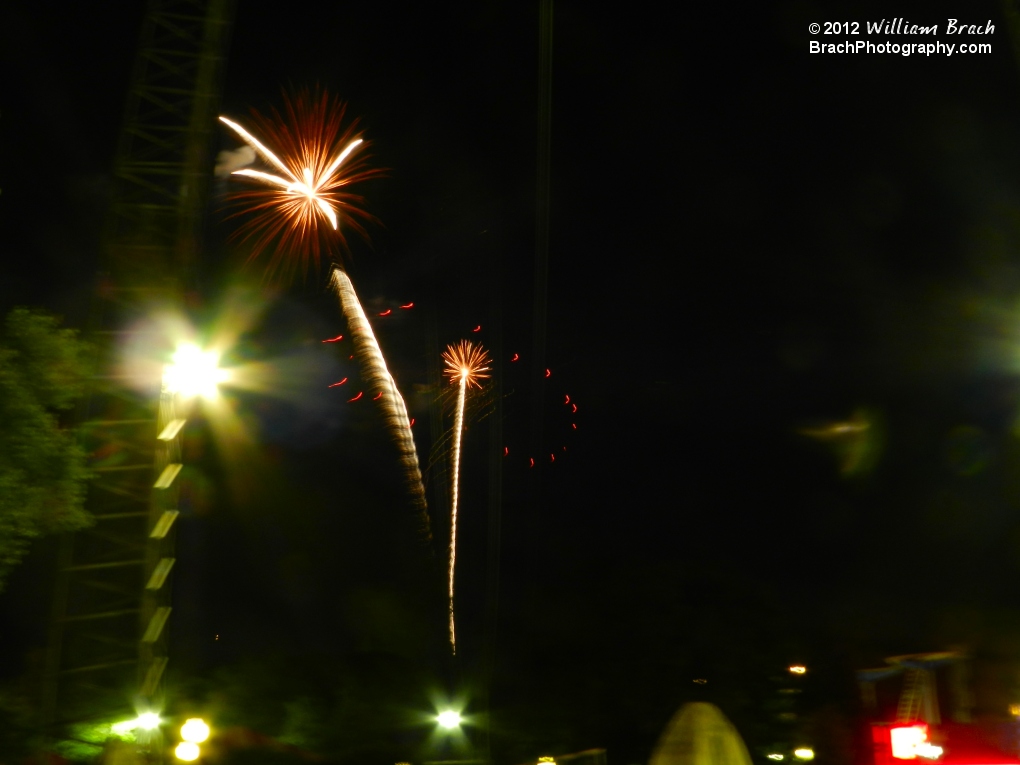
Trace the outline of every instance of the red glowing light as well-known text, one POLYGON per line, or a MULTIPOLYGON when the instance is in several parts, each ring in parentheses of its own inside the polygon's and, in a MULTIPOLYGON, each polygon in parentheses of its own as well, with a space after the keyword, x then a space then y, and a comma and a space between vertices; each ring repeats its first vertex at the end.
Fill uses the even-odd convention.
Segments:
POLYGON ((374 401, 378 400, 382 397, 383 393, 382 391, 379 391, 377 395, 371 399, 374 401))
POLYGON ((481 325, 478 325, 471 331, 475 332, 479 332, 481 329, 481 325))
POLYGON ((550 456, 551 462, 555 462, 555 455, 551 453, 550 452, 550 456))
POLYGON ((413 418, 411 418, 409 423, 409 427, 413 426, 415 423, 415 419, 413 418))
POLYGON ((548 378, 551 376, 551 372, 550 369, 547 368, 545 372, 545 377, 548 378))
POLYGON ((343 339, 343 335, 339 335, 335 337, 330 339, 326 339, 321 342, 325 343, 331 343, 340 341, 343 339))
POLYGON ((569 395, 565 395, 565 404, 570 404, 570 399, 569 395))
POLYGON ((511 359, 511 362, 515 362, 519 360, 519 354, 515 353, 511 359))
POLYGON ((348 403, 353 402, 358 400, 363 396, 363 392, 359 392, 357 395, 352 398, 348 400, 348 403))
POLYGON ((348 380, 347 376, 340 381, 332 384, 328 386, 330 388, 339 386, 345 384, 348 380))
POLYGON ((392 309, 387 309, 387 310, 378 314, 381 317, 387 316, 391 314, 392 313, 392 309))
POLYGON ((533 458, 529 458, 530 466, 531 467, 533 468, 535 463, 533 458))
POLYGON ((576 430, 577 428, 576 424, 574 423, 572 423, 572 428, 576 430))
POLYGON ((509 451, 508 447, 504 447, 504 456, 508 456, 509 452, 509 451))
POLYGON ((405 305, 401 305, 400 308, 403 309, 409 309, 413 308, 414 304, 413 302, 412 302, 405 305))
POLYGON ((577 407, 574 403, 572 411, 575 413, 577 412, 577 407))

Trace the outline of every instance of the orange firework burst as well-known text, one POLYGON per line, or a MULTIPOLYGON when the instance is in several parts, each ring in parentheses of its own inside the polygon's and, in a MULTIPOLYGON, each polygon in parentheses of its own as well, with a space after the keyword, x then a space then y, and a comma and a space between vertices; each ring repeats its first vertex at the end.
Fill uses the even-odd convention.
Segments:
POLYGON ((311 259, 317 268, 322 254, 335 254, 336 244, 347 247, 341 223, 368 238, 359 220, 375 220, 358 206, 363 198, 346 190, 352 184, 381 174, 381 170, 366 167, 367 156, 361 153, 367 145, 356 131, 357 121, 343 127, 345 105, 325 92, 303 90, 291 97, 285 97, 283 117, 274 107, 271 120, 252 110, 253 120, 265 143, 237 123, 224 117, 219 119, 241 138, 269 166, 268 171, 248 168, 233 171, 232 175, 250 180, 262 187, 231 194, 231 200, 244 206, 236 215, 252 216, 237 232, 245 241, 252 240, 251 259, 255 258, 271 244, 276 243, 266 273, 275 273, 288 265, 300 265, 305 272, 311 259), (279 154, 266 145, 271 144, 279 154))
POLYGON ((463 340, 457 345, 449 345, 442 355, 446 366, 444 373, 450 379, 451 383, 458 384, 463 380, 466 386, 481 388, 479 380, 490 377, 488 373, 490 367, 485 365, 490 361, 487 352, 479 345, 475 345, 469 341, 463 340))

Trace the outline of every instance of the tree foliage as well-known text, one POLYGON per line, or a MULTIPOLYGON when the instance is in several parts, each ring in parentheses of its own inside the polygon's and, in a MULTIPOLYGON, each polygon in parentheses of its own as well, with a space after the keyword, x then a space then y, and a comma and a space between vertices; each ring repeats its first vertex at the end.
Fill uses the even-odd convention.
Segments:
POLYGON ((0 341, 0 591, 10 571, 23 558, 32 539, 44 534, 74 530, 89 525, 92 520, 84 508, 87 477, 86 455, 70 430, 62 425, 60 416, 70 411, 83 393, 86 377, 87 347, 75 330, 61 328, 58 319, 43 312, 19 308, 8 313, 0 341))

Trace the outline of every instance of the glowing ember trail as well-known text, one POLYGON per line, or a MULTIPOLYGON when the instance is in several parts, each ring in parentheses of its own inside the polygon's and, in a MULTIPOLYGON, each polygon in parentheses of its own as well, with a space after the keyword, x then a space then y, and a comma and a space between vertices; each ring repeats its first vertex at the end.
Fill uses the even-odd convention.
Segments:
POLYGON ((425 496, 416 448, 411 432, 405 403, 388 369, 375 335, 358 299, 351 280, 341 268, 333 267, 332 284, 339 297, 341 308, 347 321, 361 370, 363 382, 368 388, 377 390, 381 393, 376 399, 384 415, 386 425, 400 452, 405 478, 405 483, 419 517, 423 535, 429 537, 429 526, 425 496))
POLYGON ((458 393, 454 425, 452 459, 451 522, 448 582, 449 610, 449 637, 453 653, 456 654, 455 612, 454 607, 457 521, 459 494, 459 472, 464 413, 467 391, 469 387, 482 388, 479 380, 489 377, 488 356, 482 347, 474 345, 463 339, 458 346, 450 345, 442 355, 446 366, 444 373, 452 383, 458 385, 458 393))

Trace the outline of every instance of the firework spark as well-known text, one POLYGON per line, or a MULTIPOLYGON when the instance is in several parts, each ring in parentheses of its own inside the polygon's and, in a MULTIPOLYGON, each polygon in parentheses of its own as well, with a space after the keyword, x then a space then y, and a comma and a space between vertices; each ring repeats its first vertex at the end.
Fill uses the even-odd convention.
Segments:
POLYGON ((450 345, 442 355, 445 365, 444 374, 449 378, 451 383, 458 386, 458 395, 455 413, 452 458, 451 523, 448 578, 449 612, 449 631, 452 650, 456 653, 456 643, 454 601, 454 590, 456 555, 456 541, 459 492, 459 473, 464 413, 467 392, 470 387, 481 388, 481 380, 489 377, 488 355, 480 345, 475 345, 463 339, 459 345, 450 345))
POLYGON ((359 208, 361 197, 346 190, 351 184, 382 174, 378 169, 367 169, 361 152, 366 145, 362 137, 355 132, 356 122, 342 129, 345 106, 325 93, 303 91, 285 100, 284 118, 274 110, 271 120, 253 112, 254 121, 266 139, 266 144, 240 124, 221 115, 220 120, 247 144, 268 166, 270 171, 246 168, 235 170, 230 174, 255 182, 260 188, 234 193, 231 198, 244 206, 238 214, 254 214, 239 232, 245 239, 253 239, 252 258, 276 241, 268 271, 273 273, 297 259, 306 267, 310 258, 317 267, 321 253, 331 251, 334 244, 347 245, 340 222, 365 237, 365 233, 357 219, 371 220, 371 216, 359 208), (277 147, 278 152, 268 148, 267 143, 277 147))
POLYGON ((381 394, 376 399, 385 416, 386 425, 399 449, 404 470, 406 486, 421 520, 423 535, 428 538, 428 521, 425 496, 418 458, 405 403, 387 367, 379 345, 349 277, 342 269, 334 267, 332 277, 333 286, 339 296, 341 307, 348 324, 365 385, 381 394))
MULTIPOLYGON (((373 219, 357 206, 362 198, 345 190, 351 184, 381 174, 382 170, 365 168, 366 157, 360 153, 367 145, 351 124, 342 130, 345 106, 325 93, 304 91, 285 99, 284 119, 275 109, 270 120, 252 112, 259 133, 267 137, 266 144, 234 120, 219 118, 267 163, 269 170, 239 169, 231 174, 256 182, 261 188, 233 194, 232 198, 244 206, 238 214, 251 214, 251 218, 241 229, 245 239, 254 238, 252 258, 273 243, 273 254, 266 273, 299 264, 307 269, 310 259, 317 268, 321 253, 336 244, 347 246, 341 224, 368 238, 357 219, 373 219), (267 144, 277 147, 276 153, 267 144)), ((430 538, 425 496, 417 456, 404 403, 388 370, 378 344, 348 276, 335 264, 332 270, 332 282, 340 299, 341 309, 347 319, 364 381, 373 390, 389 393, 377 399, 386 414, 386 423, 400 449, 411 497, 420 518, 425 539, 430 538)), ((347 402, 361 400, 364 390, 347 402)))

